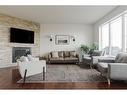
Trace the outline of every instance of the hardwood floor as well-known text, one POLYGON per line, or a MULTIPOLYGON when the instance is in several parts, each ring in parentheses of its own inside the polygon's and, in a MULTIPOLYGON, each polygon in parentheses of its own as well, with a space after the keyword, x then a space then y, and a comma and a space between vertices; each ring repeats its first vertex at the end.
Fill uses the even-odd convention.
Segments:
POLYGON ((63 83, 31 83, 27 84, 29 83, 22 85, 24 84, 20 84, 16 83, 18 79, 19 80, 21 78, 19 73, 16 67, 10 67, 12 68, 8 68, 0 69, 0 89, 127 89, 127 83, 121 82, 115 82, 111 83, 111 86, 109 87, 106 82, 97 83, 81 82, 65 83, 67 82, 63 83))

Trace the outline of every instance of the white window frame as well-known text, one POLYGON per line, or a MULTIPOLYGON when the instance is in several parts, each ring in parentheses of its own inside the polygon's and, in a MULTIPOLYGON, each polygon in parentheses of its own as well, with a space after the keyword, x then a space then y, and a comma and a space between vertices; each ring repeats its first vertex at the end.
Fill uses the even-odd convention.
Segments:
MULTIPOLYGON (((105 24, 109 24, 107 23, 104 24, 99 27, 99 50, 102 50, 102 26, 107 25, 105 24)), ((109 46, 110 44, 110 40, 109 41, 109 46)), ((110 36, 110 31, 109 34, 110 36)), ((110 39, 110 37, 108 38, 110 39)))
POLYGON ((99 50, 102 50, 102 26, 108 23, 109 23, 109 55, 111 55, 111 39, 112 35, 110 25, 111 27, 111 22, 119 18, 120 17, 122 17, 122 52, 126 52, 127 50, 126 49, 127 45, 126 47, 126 42, 127 36, 126 38, 127 29, 125 32, 125 28, 126 26, 127 27, 126 25, 125 27, 125 18, 125 14, 127 14, 127 12, 123 12, 123 13, 117 16, 110 20, 99 26, 99 50))

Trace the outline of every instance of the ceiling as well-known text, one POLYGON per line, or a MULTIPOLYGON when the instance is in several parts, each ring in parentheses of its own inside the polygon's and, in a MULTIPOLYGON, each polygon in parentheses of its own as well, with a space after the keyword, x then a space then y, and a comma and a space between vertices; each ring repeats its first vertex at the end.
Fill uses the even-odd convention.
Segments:
POLYGON ((51 23, 60 24, 88 24, 92 24, 99 20, 100 19, 108 13, 110 12, 118 6, 0 6, 0 13, 3 13, 12 16, 25 19, 26 20, 28 20, 44 24, 53 24, 51 23))

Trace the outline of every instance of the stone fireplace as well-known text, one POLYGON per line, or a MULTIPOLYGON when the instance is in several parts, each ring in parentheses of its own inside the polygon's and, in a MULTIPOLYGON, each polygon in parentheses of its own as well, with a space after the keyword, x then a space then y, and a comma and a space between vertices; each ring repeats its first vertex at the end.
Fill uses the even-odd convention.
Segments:
POLYGON ((22 56, 26 56, 27 54, 31 54, 31 48, 29 47, 13 47, 12 52, 12 63, 15 63, 17 59, 21 57, 22 56))

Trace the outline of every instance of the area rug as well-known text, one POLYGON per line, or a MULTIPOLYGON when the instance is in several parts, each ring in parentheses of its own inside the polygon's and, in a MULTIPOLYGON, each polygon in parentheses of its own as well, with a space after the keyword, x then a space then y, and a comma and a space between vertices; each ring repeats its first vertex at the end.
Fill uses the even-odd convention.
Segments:
MULTIPOLYGON (((68 65, 56 64, 54 66, 54 64, 52 65, 47 65, 47 68, 46 77, 44 81, 42 79, 42 74, 39 74, 32 76, 26 78, 26 83, 37 83, 52 82, 106 82, 106 78, 100 75, 100 72, 99 72, 95 69, 81 68, 80 66, 76 65, 70 65, 72 64, 68 65)), ((23 79, 21 79, 16 83, 23 83, 23 79)))

